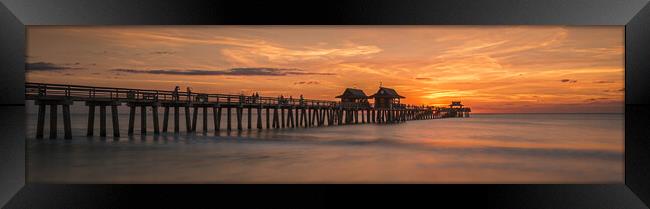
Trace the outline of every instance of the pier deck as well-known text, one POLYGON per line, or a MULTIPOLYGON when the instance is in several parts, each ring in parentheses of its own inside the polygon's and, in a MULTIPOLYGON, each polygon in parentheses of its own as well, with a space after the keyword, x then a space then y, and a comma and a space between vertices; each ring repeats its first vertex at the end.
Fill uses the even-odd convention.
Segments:
POLYGON ((72 139, 71 129, 70 106, 76 102, 83 102, 88 108, 88 121, 87 136, 94 136, 95 107, 100 108, 100 137, 106 137, 106 109, 110 106, 113 131, 112 137, 120 137, 118 107, 124 105, 129 106, 128 136, 134 135, 136 109, 140 109, 140 135, 147 135, 147 109, 152 109, 153 134, 168 133, 170 108, 173 112, 173 132, 178 135, 181 131, 179 125, 181 108, 186 122, 185 133, 193 133, 197 131, 197 122, 199 110, 202 114, 202 132, 208 132, 211 127, 207 126, 208 108, 212 108, 214 125, 211 129, 217 133, 222 129, 221 125, 223 108, 226 114, 225 130, 232 131, 236 128, 238 132, 244 130, 243 117, 247 117, 245 129, 252 129, 253 114, 256 113, 256 130, 271 129, 328 126, 370 123, 388 124, 408 121, 452 117, 468 117, 471 110, 467 108, 440 108, 429 106, 397 105, 386 108, 375 108, 371 105, 343 105, 339 102, 335 101, 294 98, 251 96, 223 94, 212 94, 192 92, 177 92, 171 91, 71 85, 36 83, 25 83, 25 100, 33 100, 38 107, 37 138, 43 138, 46 106, 50 106, 50 127, 49 138, 57 139, 57 125, 58 107, 61 106, 64 124, 64 139, 72 139), (163 109, 162 128, 159 122, 159 108, 163 109), (232 127, 232 111, 235 113, 236 127, 232 127), (265 113, 265 120, 261 119, 265 113))

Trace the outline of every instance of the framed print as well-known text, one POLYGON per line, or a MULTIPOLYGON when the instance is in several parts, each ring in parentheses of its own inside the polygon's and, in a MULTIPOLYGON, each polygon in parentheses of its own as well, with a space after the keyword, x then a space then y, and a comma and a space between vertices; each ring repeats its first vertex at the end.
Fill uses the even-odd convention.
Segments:
POLYGON ((522 208, 647 208, 650 191, 645 177, 648 173, 648 95, 647 26, 650 19, 646 1, 503 1, 484 2, 464 1, 363 1, 294 3, 281 1, 106 2, 98 1, 2 1, 2 84, 3 164, 2 202, 7 208, 132 207, 156 204, 179 206, 214 204, 212 195, 219 195, 220 204, 240 204, 245 207, 315 204, 342 202, 401 205, 421 204, 431 200, 459 206, 522 208), (240 201, 248 196, 259 201, 240 201))

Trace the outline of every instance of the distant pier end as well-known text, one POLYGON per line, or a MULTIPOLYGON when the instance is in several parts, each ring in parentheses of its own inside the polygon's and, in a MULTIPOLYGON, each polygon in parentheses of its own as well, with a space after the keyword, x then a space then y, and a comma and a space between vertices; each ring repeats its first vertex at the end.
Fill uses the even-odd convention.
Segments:
POLYGON ((461 104, 461 101, 452 101, 452 102, 447 109, 447 107, 443 108, 440 108, 439 111, 444 112, 449 117, 468 117, 470 116, 471 108, 467 107, 464 106, 466 105, 461 104))

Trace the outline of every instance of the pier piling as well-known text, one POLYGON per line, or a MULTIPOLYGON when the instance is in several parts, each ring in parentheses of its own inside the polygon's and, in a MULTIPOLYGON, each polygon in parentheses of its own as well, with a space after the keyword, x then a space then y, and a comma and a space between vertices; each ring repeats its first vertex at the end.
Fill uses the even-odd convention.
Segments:
POLYGON ((217 104, 216 107, 213 108, 213 120, 215 132, 215 134, 218 134, 220 132, 221 114, 221 108, 219 104, 217 104))
POLYGON ((152 116, 154 132, 154 135, 158 135, 160 133, 159 124, 158 111, 158 107, 155 105, 151 107, 152 109, 152 116))
POLYGON ((260 103, 256 109, 257 111, 257 129, 261 130, 263 128, 262 123, 262 106, 260 103))
POLYGON ((142 105, 141 108, 141 118, 140 116, 141 124, 141 129, 140 127, 141 133, 142 135, 146 135, 147 131, 147 124, 146 120, 147 116, 146 111, 146 106, 142 105))
POLYGON ((279 108, 280 110, 280 122, 281 128, 285 128, 285 114, 284 116, 285 110, 283 106, 282 108, 281 104, 279 108))
MULTIPOLYGON (((231 109, 230 105, 229 105, 226 107, 227 109, 227 130, 229 133, 232 129, 231 124, 232 124, 231 119, 231 109)), ((230 103, 230 98, 228 98, 228 104, 231 104, 230 103)))
POLYGON ((44 130, 45 112, 45 105, 43 104, 38 104, 39 109, 38 110, 38 116, 37 127, 37 131, 36 138, 38 139, 42 139, 43 137, 44 130))
POLYGON ((270 129, 270 108, 267 104, 266 109, 266 129, 270 129))
POLYGON ((274 106, 273 119, 273 125, 272 123, 273 128, 277 128, 276 129, 280 127, 279 125, 278 106, 276 105, 274 106))
POLYGON ((191 115, 190 109, 190 105, 188 102, 188 104, 184 106, 185 119, 186 123, 186 129, 187 133, 191 133, 192 131, 192 125, 190 119, 190 113, 191 115))
POLYGON ((67 139, 72 139, 71 122, 70 109, 70 105, 68 104, 63 104, 62 106, 62 110, 64 122, 64 138, 67 139))
POLYGON ((293 122, 294 120, 292 107, 290 105, 287 109, 287 122, 286 126, 290 128, 293 128, 294 123, 293 122))
POLYGON ((131 136, 133 135, 134 129, 135 112, 135 108, 137 108, 133 105, 130 105, 129 119, 128 130, 128 135, 131 136))
POLYGON ((247 129, 250 130, 252 129, 252 107, 249 106, 247 109, 247 129))
POLYGON ((50 107, 50 134, 49 138, 52 139, 56 139, 57 137, 57 105, 53 104, 51 104, 50 107))
POLYGON ((203 115, 202 116, 202 121, 203 133, 207 133, 208 131, 208 123, 207 125, 208 117, 208 110, 206 106, 203 106, 202 111, 203 115))
POLYGON ((169 106, 164 106, 163 119, 163 124, 162 131, 163 133, 167 133, 168 129, 169 117, 169 106))
POLYGON ((106 137, 107 133, 106 128, 106 106, 102 105, 100 107, 100 136, 102 137, 106 137))
POLYGON ((193 112, 192 125, 192 129, 191 127, 192 132, 196 132, 197 120, 198 115, 199 107, 195 105, 193 109, 194 109, 193 112))
POLYGON ((178 106, 174 106, 174 133, 177 134, 180 132, 180 127, 179 120, 180 122, 179 115, 179 108, 178 106))
POLYGON ((94 134, 94 121, 95 109, 95 105, 93 104, 89 104, 88 107, 89 109, 88 114, 87 131, 87 136, 93 136, 94 134))
POLYGON ((111 105, 112 123, 113 133, 113 137, 120 137, 119 125, 118 110, 117 105, 111 105))
POLYGON ((242 130, 242 118, 243 108, 241 102, 237 108, 236 107, 237 124, 237 130, 240 131, 242 130))

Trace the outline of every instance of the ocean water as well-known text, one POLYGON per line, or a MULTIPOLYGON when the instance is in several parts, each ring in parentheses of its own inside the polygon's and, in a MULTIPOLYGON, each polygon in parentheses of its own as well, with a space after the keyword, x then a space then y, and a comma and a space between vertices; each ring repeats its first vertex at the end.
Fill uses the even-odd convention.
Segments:
MULTIPOLYGON (((181 109, 181 135, 170 133, 154 137, 150 113, 147 124, 149 135, 140 137, 138 112, 136 112, 135 137, 127 137, 128 110, 120 107, 121 138, 113 138, 109 107, 107 121, 109 138, 86 137, 87 111, 83 105, 73 105, 72 118, 73 140, 63 140, 62 121, 59 122, 59 140, 48 140, 49 112, 46 116, 45 139, 35 140, 36 108, 32 105, 27 105, 27 178, 30 183, 622 183, 624 178, 624 114, 475 114, 468 118, 454 118, 414 121, 389 125, 369 124, 308 128, 291 128, 276 130, 257 130, 254 115, 252 131, 246 130, 246 122, 242 132, 213 132, 212 111, 208 113, 209 131, 202 134, 201 112, 198 121, 197 133, 189 135, 185 133, 184 115, 181 109)), ((99 134, 99 108, 96 109, 95 135, 99 134)), ((222 129, 225 129, 225 109, 222 118, 222 129)), ((162 107, 159 111, 162 128, 162 107)))

